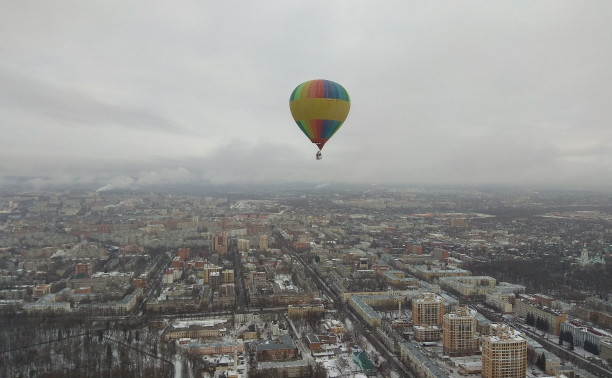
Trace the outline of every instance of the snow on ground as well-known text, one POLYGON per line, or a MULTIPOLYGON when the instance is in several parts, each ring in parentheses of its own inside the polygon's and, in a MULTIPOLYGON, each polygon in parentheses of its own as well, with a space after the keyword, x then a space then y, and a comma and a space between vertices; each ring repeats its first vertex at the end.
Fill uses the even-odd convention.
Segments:
POLYGON ((186 328, 193 325, 193 326, 212 327, 218 324, 226 323, 229 320, 226 318, 220 318, 218 319, 195 320, 177 320, 173 322, 173 326, 177 328, 186 328))
POLYGON ((330 378, 347 377, 366 377, 365 375, 360 373, 360 369, 358 365, 353 361, 352 356, 341 356, 337 358, 332 359, 326 358, 316 358, 315 361, 322 364, 325 368, 327 372, 327 376, 330 378))
POLYGON ((345 325, 345 329, 350 332, 353 332, 353 325, 351 320, 347 317, 344 321, 345 325))
POLYGON ((369 358, 375 365, 379 366, 383 364, 386 360, 377 350, 364 335, 358 335, 358 344, 367 354, 369 358))
POLYGON ((275 276, 274 282, 279 285, 280 288, 284 291, 298 291, 298 288, 294 285, 292 284, 292 280, 290 275, 284 274, 279 274, 275 276))
POLYGON ((235 334, 240 335, 248 330, 251 324, 253 324, 252 320, 248 322, 238 326, 238 327, 235 334))
POLYGON ((177 352, 175 355, 174 362, 174 374, 175 372, 174 378, 182 378, 182 359, 181 354, 177 352))
POLYGON ((336 363, 336 360, 324 360, 322 363, 325 368, 327 372, 327 377, 332 378, 338 377, 342 377, 343 375, 339 367, 336 363))

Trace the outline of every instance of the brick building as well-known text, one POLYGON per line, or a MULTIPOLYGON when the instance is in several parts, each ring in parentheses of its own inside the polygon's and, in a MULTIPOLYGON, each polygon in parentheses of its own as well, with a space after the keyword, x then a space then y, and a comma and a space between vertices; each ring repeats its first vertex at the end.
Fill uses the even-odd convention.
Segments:
POLYGON ((91 275, 92 273, 92 268, 90 263, 77 263, 75 266, 75 275, 83 274, 87 276, 91 275))
POLYGON ((271 361, 278 361, 293 360, 297 358, 298 349, 288 333, 280 336, 277 341, 266 341, 253 343, 256 351, 256 357, 258 362, 271 361))

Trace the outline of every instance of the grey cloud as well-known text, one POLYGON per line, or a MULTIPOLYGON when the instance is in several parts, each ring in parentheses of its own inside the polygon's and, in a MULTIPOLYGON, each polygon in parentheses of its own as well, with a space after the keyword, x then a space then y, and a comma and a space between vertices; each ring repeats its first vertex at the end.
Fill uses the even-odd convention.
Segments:
MULTIPOLYGON (((324 158, 320 162, 314 159, 315 148, 304 150, 297 150, 282 144, 247 145, 242 141, 230 141, 210 157, 178 158, 159 158, 130 165, 117 160, 110 164, 90 165, 89 169, 71 176, 65 173, 60 177, 38 177, 24 182, 35 187, 56 187, 73 183, 91 186, 97 184, 98 191, 123 189, 142 190, 149 188, 188 186, 225 185, 232 184, 249 185, 298 182, 311 183, 318 188, 334 183, 392 183, 412 185, 480 185, 501 184, 517 186, 570 186, 609 188, 609 179, 612 173, 603 160, 600 165, 578 160, 567 161, 567 153, 547 144, 539 145, 512 141, 505 144, 500 140, 486 147, 475 144, 460 144, 441 155, 434 150, 422 155, 412 156, 408 154, 399 159, 384 151, 374 160, 371 154, 347 151, 324 151, 324 158), (346 167, 345 160, 353 161, 353 166, 346 167)), ((0 182, 7 183, 6 177, 0 182)))
POLYGON ((130 106, 123 104, 115 104, 109 99, 99 99, 86 93, 40 80, 26 78, 0 70, 0 111, 5 111, 18 109, 25 114, 37 114, 48 124, 66 124, 76 127, 106 127, 110 126, 130 128, 139 128, 145 130, 161 130, 166 132, 181 133, 187 131, 157 113, 153 110, 130 106))
POLYGON ((186 1, 176 5, 105 2, 72 2, 69 12, 54 3, 4 2, 0 9, 0 130, 8 142, 0 166, 0 176, 36 176, 31 184, 95 183, 97 188, 132 188, 166 184, 310 182, 314 184, 344 182, 352 183, 495 184, 583 186, 610 186, 612 182, 612 51, 611 2, 501 2, 479 1, 470 3, 389 1, 385 4, 330 2, 316 0, 298 5, 274 1, 247 3, 186 1), (321 77, 341 82, 351 94, 352 108, 345 125, 324 148, 322 162, 313 161, 314 149, 296 127, 287 109, 289 92, 301 81, 321 77), (84 131, 103 127, 105 132, 90 135, 84 131))
POLYGON ((181 166, 175 168, 165 168, 157 170, 144 171, 133 177, 123 175, 114 177, 108 180, 106 184, 96 190, 97 192, 126 189, 138 190, 146 190, 147 188, 163 186, 173 186, 196 182, 191 172, 181 166))

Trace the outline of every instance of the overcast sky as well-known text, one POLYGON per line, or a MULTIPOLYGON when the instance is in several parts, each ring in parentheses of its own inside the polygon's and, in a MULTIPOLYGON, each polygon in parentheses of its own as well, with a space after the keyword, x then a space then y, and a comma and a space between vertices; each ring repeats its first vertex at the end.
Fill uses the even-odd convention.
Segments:
POLYGON ((15 177, 35 176, 31 183, 91 183, 104 188, 137 188, 160 183, 273 183, 277 182, 446 184, 451 185, 511 184, 527 187, 547 186, 600 188, 612 186, 612 1, 301 1, 20 1, 0 1, 0 183, 9 183, 15 177), (300 82, 321 77, 341 83, 351 95, 351 111, 343 126, 325 146, 321 162, 314 159, 316 149, 294 123, 288 107, 289 94, 300 82))

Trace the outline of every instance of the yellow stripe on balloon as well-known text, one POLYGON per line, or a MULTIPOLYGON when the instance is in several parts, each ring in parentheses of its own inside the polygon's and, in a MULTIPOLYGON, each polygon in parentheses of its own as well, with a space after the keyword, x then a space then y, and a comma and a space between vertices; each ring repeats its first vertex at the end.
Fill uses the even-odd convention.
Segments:
POLYGON ((326 119, 344 122, 350 110, 350 102, 336 99, 318 98, 302 98, 290 102, 290 107, 294 120, 326 119))

